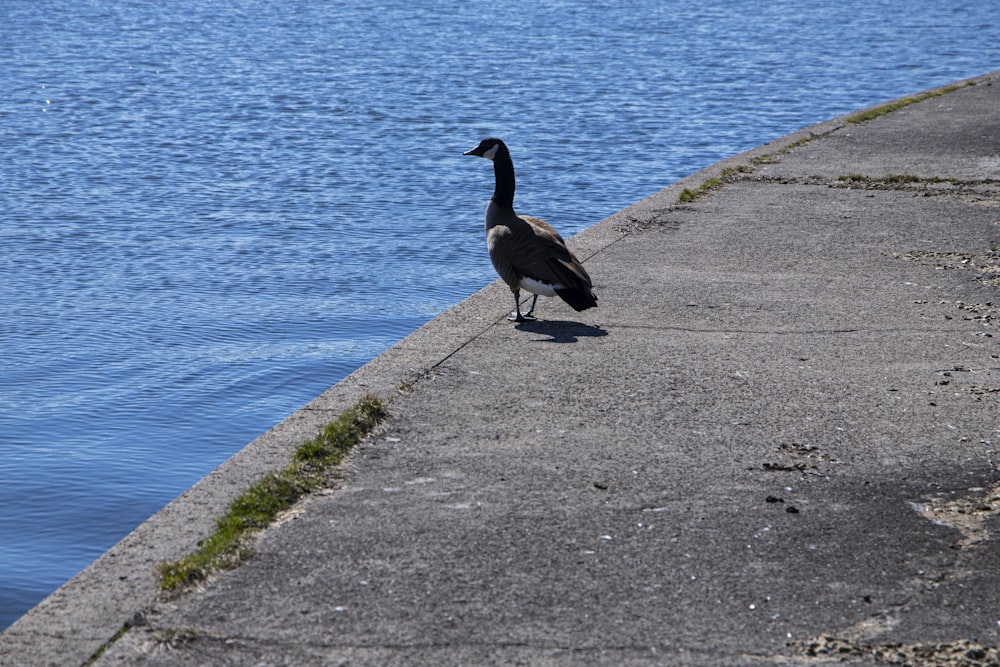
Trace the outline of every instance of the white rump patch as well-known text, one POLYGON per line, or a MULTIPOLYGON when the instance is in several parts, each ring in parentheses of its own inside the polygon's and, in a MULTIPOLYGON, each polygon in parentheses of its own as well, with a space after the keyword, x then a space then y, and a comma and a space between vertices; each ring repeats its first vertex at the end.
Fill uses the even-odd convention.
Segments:
POLYGON ((556 296, 556 288, 561 286, 527 277, 523 277, 519 284, 520 288, 535 294, 543 296, 552 297, 556 296))

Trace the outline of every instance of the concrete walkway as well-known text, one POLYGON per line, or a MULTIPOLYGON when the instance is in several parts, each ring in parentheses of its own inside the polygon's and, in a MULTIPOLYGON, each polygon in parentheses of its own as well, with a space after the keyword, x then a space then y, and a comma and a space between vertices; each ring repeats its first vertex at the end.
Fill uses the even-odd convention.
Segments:
POLYGON ((552 299, 540 302, 538 323, 508 323, 509 291, 495 284, 448 311, 262 437, 159 514, 0 636, 0 665, 81 664, 128 622, 133 625, 98 658, 96 665, 795 665, 831 662, 952 665, 1000 662, 1000 463, 1000 180, 1000 72, 862 123, 837 118, 713 166, 590 228, 570 241, 594 278, 601 307, 578 314, 552 299), (367 391, 393 397, 388 423, 357 449, 337 487, 311 497, 259 538, 254 558, 198 591, 158 599, 152 565, 191 551, 232 497, 265 470, 281 468, 290 450, 367 391), (721 187, 700 189, 709 178, 725 176, 721 187), (680 206, 684 188, 701 195, 680 206))

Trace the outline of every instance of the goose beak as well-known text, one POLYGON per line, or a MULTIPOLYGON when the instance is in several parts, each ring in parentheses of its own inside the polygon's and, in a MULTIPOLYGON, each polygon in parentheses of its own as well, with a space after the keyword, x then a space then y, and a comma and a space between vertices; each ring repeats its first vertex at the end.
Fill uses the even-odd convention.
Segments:
POLYGON ((499 151, 501 143, 497 141, 485 140, 476 147, 462 154, 482 157, 491 160, 493 160, 499 151))

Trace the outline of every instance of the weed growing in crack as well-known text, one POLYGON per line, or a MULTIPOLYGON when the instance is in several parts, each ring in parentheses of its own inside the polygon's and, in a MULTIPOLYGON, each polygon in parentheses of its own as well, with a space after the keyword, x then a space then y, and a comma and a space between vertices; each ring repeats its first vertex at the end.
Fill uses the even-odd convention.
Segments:
MULTIPOLYGON (((909 105, 954 92, 962 88, 962 85, 953 85, 905 98, 876 107, 872 109, 854 114, 846 119, 846 123, 860 123, 872 120, 900 109, 909 105)), ((976 85, 975 82, 968 82, 963 86, 971 86, 976 85)))
POLYGON ((250 541, 255 534, 272 523, 279 513, 289 508, 300 498, 323 485, 327 469, 339 464, 354 446, 358 443, 387 416, 386 404, 378 397, 368 396, 325 427, 319 435, 300 446, 293 454, 293 462, 282 471, 270 473, 250 487, 231 503, 225 515, 217 520, 215 532, 202 542, 197 551, 178 560, 159 563, 160 589, 170 590, 205 579, 211 571, 235 567, 250 554, 250 541))

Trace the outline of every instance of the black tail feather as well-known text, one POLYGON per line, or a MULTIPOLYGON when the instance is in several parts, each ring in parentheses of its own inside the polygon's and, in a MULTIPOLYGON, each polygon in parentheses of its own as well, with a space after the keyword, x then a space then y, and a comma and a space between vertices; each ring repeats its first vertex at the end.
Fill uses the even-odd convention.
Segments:
POLYGON ((589 288, 575 287, 577 288, 564 288, 556 290, 556 294, 576 311, 582 311, 597 306, 597 298, 589 288))

